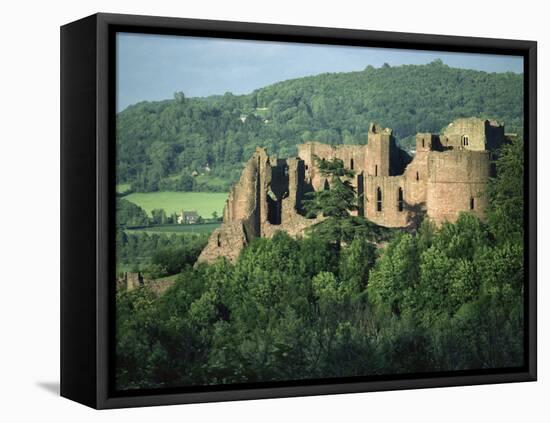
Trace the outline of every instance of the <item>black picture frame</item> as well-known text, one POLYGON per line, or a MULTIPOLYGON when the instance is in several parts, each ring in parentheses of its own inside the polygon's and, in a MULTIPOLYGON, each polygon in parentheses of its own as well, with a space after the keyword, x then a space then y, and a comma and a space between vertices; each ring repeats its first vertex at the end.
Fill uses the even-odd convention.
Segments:
POLYGON ((537 42, 512 40, 264 24, 99 13, 61 27, 61 395, 96 409, 313 395, 529 381, 537 379, 536 261, 536 238, 537 54, 537 42), (517 55, 524 57, 524 139, 529 140, 525 145, 525 271, 525 365, 521 368, 435 373, 431 374, 318 380, 295 382, 153 390, 119 393, 113 390, 113 331, 114 283, 108 283, 114 272, 114 220, 115 174, 114 168, 115 64, 114 36, 118 31, 157 34, 188 35, 256 40, 302 42, 339 45, 372 46, 390 48, 517 55))

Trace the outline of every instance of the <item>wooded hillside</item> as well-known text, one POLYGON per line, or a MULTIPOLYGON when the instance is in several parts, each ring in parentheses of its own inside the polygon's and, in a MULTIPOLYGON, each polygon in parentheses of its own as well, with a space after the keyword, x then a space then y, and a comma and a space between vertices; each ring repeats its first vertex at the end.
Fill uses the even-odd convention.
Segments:
POLYGON ((409 147, 416 132, 438 132, 454 118, 473 116, 496 119, 505 123, 507 131, 521 133, 523 126, 523 75, 511 73, 490 73, 448 67, 438 60, 427 65, 384 66, 377 69, 370 66, 359 72, 323 74, 280 82, 257 90, 247 95, 236 96, 230 93, 204 98, 186 98, 184 93, 175 93, 173 100, 138 103, 119 113, 117 119, 117 170, 119 183, 130 183, 134 191, 176 190, 181 191, 227 191, 238 178, 243 165, 258 145, 267 148, 270 153, 286 157, 296 155, 295 145, 306 141, 315 140, 332 144, 366 144, 369 121, 393 128, 397 141, 409 147))

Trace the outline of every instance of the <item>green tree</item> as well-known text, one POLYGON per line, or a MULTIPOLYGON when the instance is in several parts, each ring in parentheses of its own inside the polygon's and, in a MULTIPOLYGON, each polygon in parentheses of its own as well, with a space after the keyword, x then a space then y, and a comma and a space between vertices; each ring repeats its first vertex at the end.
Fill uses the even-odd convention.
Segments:
POLYGON ((327 272, 321 272, 313 278, 312 282, 313 292, 315 296, 318 310, 316 315, 318 315, 315 332, 317 348, 315 364, 325 363, 330 356, 346 303, 349 299, 349 291, 345 289, 344 285, 340 284, 333 273, 327 272))
POLYGON ((135 204, 125 199, 117 198, 116 201, 116 216, 117 226, 120 227, 147 226, 149 222, 147 214, 144 210, 135 204))
POLYGON ((167 216, 165 210, 163 209, 154 209, 151 211, 152 217, 152 222, 155 224, 165 224, 167 220, 167 216))
POLYGON ((361 292, 367 287, 369 278, 369 271, 373 268, 376 258, 376 248, 374 244, 370 242, 364 237, 358 236, 341 252, 339 266, 339 277, 342 282, 350 287, 350 289, 357 293, 361 292))
POLYGON ((523 242, 524 212, 524 149, 523 141, 518 138, 514 138, 511 143, 502 145, 496 164, 497 177, 491 180, 488 188, 489 198, 489 207, 487 213, 490 229, 499 242, 523 242))
POLYGON ((420 267, 419 269, 420 256, 416 238, 412 235, 404 233, 398 235, 385 249, 382 255, 377 261, 369 276, 369 283, 367 290, 371 302, 383 307, 388 306, 392 313, 399 316, 404 312, 408 312, 415 307, 413 295, 419 281, 420 267))
POLYGON ((357 210, 358 206, 355 190, 351 184, 350 179, 354 176, 354 172, 344 167, 343 161, 337 158, 331 160, 327 160, 314 156, 314 160, 320 172, 329 182, 329 188, 322 190, 306 193, 307 199, 302 203, 308 217, 315 217, 319 215, 327 219, 313 226, 310 230, 340 245, 341 242, 349 238, 349 230, 359 222, 350 218, 350 211, 357 210))

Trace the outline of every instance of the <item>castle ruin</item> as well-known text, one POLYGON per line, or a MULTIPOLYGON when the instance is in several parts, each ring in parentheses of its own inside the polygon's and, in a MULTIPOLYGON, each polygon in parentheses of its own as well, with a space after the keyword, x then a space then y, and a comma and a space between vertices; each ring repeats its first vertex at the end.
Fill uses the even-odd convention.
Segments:
POLYGON ((360 200, 359 209, 355 213, 381 226, 397 228, 415 227, 426 216, 438 225, 446 221, 454 222, 462 211, 470 212, 482 218, 487 204, 485 186, 491 174, 491 155, 505 140, 504 126, 492 121, 475 118, 457 119, 447 126, 442 134, 420 133, 416 135, 416 151, 413 158, 397 146, 391 129, 370 124, 367 145, 343 145, 333 146, 316 142, 308 142, 297 146, 299 157, 282 159, 275 156, 269 157, 264 149, 258 148, 246 164, 239 181, 231 190, 224 209, 222 225, 212 233, 197 262, 211 262, 221 255, 234 262, 244 246, 256 237, 270 237, 279 229, 295 237, 303 234, 306 228, 320 221, 320 217, 312 219, 306 218, 302 205, 306 193, 330 188, 330 181, 322 175, 315 163, 315 157, 324 160, 341 159, 345 167, 356 172, 351 182, 360 200))

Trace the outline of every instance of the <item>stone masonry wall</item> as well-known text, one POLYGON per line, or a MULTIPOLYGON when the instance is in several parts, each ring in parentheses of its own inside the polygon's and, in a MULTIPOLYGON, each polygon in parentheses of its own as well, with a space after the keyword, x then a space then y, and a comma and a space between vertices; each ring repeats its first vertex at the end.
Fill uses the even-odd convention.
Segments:
POLYGON ((392 174, 391 169, 391 163, 390 159, 392 155, 392 148, 395 148, 395 144, 393 138, 391 129, 387 128, 383 129, 374 124, 371 124, 369 129, 368 136, 367 152, 366 157, 367 162, 366 169, 366 175, 379 176, 389 176, 392 174))
MULTIPOLYGON (((303 161, 305 173, 307 179, 315 190, 324 189, 326 178, 321 175, 315 164, 314 157, 316 156, 322 159, 329 160, 337 158, 343 161, 345 167, 353 170, 357 173, 361 173, 366 170, 367 162, 367 146, 359 145, 343 145, 333 146, 316 142, 309 142, 304 144, 298 145, 298 157, 303 161)), ((355 180, 352 185, 357 189, 357 183, 355 180)))
POLYGON ((265 201, 266 191, 265 187, 266 173, 270 169, 268 156, 263 149, 257 149, 253 156, 246 164, 239 181, 230 191, 224 210, 222 225, 210 235, 207 245, 198 257, 197 262, 210 262, 221 256, 227 257, 230 261, 234 261, 244 246, 253 239, 261 236, 261 227, 262 221, 267 221, 267 207, 261 208, 262 202, 265 201))
POLYGON ((428 162, 428 157, 432 148, 434 148, 435 137, 432 134, 426 133, 416 135, 416 153, 414 158, 411 163, 407 166, 404 172, 404 191, 406 203, 410 206, 421 206, 426 204, 427 198, 428 162))
POLYGON ((246 164, 239 181, 231 190, 224 209, 224 219, 222 225, 212 233, 206 246, 201 253, 197 262, 211 262, 222 256, 231 261, 235 261, 243 248, 252 240, 257 237, 271 237, 278 230, 284 231, 295 237, 303 235, 305 229, 321 219, 308 219, 300 214, 301 201, 308 188, 305 178, 305 168, 304 161, 296 158, 286 159, 269 158, 264 149, 258 148, 251 159, 246 164))
POLYGON ((469 151, 452 150, 443 152, 431 152, 428 160, 429 176, 427 187, 427 215, 437 224, 447 221, 454 222, 461 211, 472 212, 482 219, 487 205, 485 189, 490 173, 489 153, 484 151, 469 151))
POLYGON ((323 218, 308 219, 303 216, 302 203, 308 191, 326 189, 328 182, 316 166, 314 156, 327 160, 341 159, 346 167, 357 173, 351 181, 358 195, 363 195, 362 205, 357 213, 380 225, 390 227, 415 227, 425 214, 437 224, 456 220, 461 211, 471 212, 483 219, 487 200, 484 192, 490 172, 490 151, 486 151, 486 144, 500 145, 504 138, 504 127, 494 122, 473 118, 456 120, 446 128, 444 134, 418 133, 416 139, 416 154, 412 160, 402 161, 404 152, 397 148, 390 129, 371 124, 368 135, 368 145, 348 145, 332 146, 313 141, 298 146, 298 157, 285 159, 269 157, 264 149, 258 148, 252 157, 246 164, 239 181, 230 192, 224 210, 222 225, 212 233, 198 260, 210 262, 222 256, 232 261, 236 260, 241 250, 256 237, 270 237, 280 229, 295 237, 303 236, 305 230, 323 218), (464 135, 468 142, 464 144, 464 135))
POLYGON ((146 288, 158 296, 162 295, 167 290, 175 283, 174 278, 162 278, 153 280, 147 279, 139 272, 126 272, 118 277, 116 287, 117 291, 125 291, 129 292, 141 288, 146 288))
POLYGON ((375 176, 367 175, 365 178, 365 217, 370 220, 379 225, 389 227, 407 227, 411 218, 410 213, 405 201, 405 180, 404 176, 375 176), (400 209, 399 192, 400 188, 403 196, 400 209))
POLYGON ((482 151, 486 150, 486 121, 476 118, 462 118, 454 121, 447 126, 444 131, 444 136, 447 137, 447 146, 452 146, 456 149, 461 147, 469 150, 482 151), (468 145, 462 145, 462 140, 465 135, 468 139, 468 145))
POLYGON ((213 231, 209 238, 208 243, 199 256, 196 262, 213 262, 219 257, 225 257, 230 261, 235 261, 243 248, 248 244, 248 242, 242 221, 238 221, 232 222, 228 221, 223 223, 220 227, 213 231))

